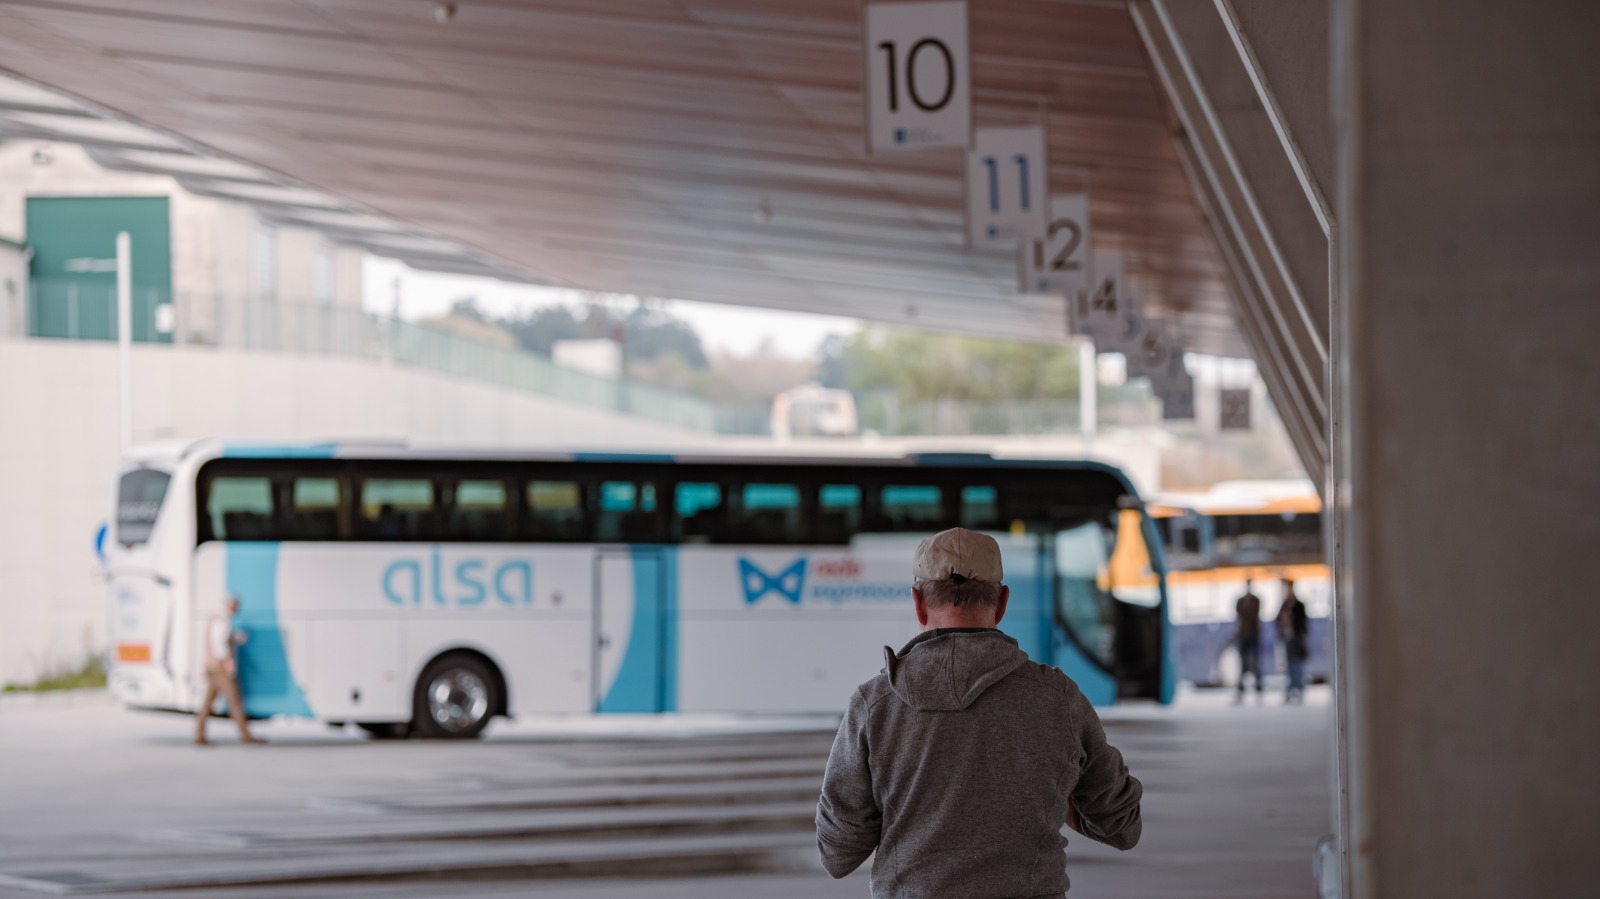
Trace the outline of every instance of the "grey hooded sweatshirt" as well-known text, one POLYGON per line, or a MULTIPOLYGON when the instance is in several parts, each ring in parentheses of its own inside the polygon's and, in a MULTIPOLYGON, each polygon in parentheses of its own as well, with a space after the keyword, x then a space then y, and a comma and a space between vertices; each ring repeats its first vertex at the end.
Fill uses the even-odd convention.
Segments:
POLYGON ((886 669, 856 690, 832 747, 816 817, 823 866, 836 879, 851 873, 876 850, 871 879, 873 898, 985 899, 991 897, 1064 897, 1068 887, 1062 831, 1071 801, 1085 835, 1119 849, 1130 849, 1140 840, 1142 787, 1107 740, 1097 715, 1076 684, 1059 670, 1030 661, 1013 639, 994 629, 947 629, 924 632, 897 653, 885 647, 886 669))

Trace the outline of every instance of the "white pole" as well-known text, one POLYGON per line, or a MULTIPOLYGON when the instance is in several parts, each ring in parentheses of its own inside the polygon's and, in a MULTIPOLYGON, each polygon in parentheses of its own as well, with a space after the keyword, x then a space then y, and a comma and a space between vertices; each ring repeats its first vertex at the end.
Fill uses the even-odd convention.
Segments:
POLYGON ((1084 340, 1079 343, 1080 410, 1081 420, 1081 433, 1086 443, 1093 442, 1097 432, 1097 371, 1095 346, 1091 340, 1084 340))
POLYGON ((132 444, 132 376, 131 355, 132 330, 131 293, 131 254, 129 233, 124 231, 117 234, 116 241, 117 278, 117 325, 119 372, 120 414, 119 442, 121 450, 126 451, 132 444))

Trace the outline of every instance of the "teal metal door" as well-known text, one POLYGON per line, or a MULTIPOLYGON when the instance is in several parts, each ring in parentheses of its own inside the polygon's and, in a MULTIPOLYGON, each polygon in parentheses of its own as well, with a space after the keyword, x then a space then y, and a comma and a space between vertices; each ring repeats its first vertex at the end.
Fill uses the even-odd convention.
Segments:
POLYGON ((40 197, 26 199, 26 241, 32 248, 29 336, 108 340, 116 338, 116 288, 115 240, 118 232, 128 231, 131 243, 132 331, 134 341, 171 342, 171 333, 159 333, 156 325, 157 307, 171 302, 171 238, 167 197, 40 197))

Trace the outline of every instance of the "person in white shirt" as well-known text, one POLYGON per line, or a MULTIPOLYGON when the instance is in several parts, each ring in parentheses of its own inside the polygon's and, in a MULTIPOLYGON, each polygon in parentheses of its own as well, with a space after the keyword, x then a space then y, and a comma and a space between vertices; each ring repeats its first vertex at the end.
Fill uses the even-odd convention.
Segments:
POLYGON ((226 699, 229 713, 240 730, 241 742, 251 744, 264 742, 250 733, 236 679, 236 666, 235 647, 245 642, 247 635, 234 627, 233 620, 239 609, 239 599, 231 595, 224 603, 224 607, 208 618, 204 634, 205 673, 207 686, 203 702, 196 707, 197 731, 195 741, 197 745, 207 745, 206 728, 213 704, 219 693, 226 699))

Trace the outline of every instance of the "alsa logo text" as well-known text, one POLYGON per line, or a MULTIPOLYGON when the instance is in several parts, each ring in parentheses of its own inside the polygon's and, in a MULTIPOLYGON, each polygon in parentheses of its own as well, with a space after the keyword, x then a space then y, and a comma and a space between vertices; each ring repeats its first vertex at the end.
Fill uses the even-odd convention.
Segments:
POLYGON ((432 547, 427 556, 402 558, 392 561, 383 569, 380 580, 381 591, 388 602, 398 606, 421 606, 426 602, 438 606, 470 607, 483 605, 491 600, 503 606, 532 606, 534 591, 532 562, 524 559, 489 560, 472 554, 453 555, 447 560, 443 558, 439 547, 432 547))

